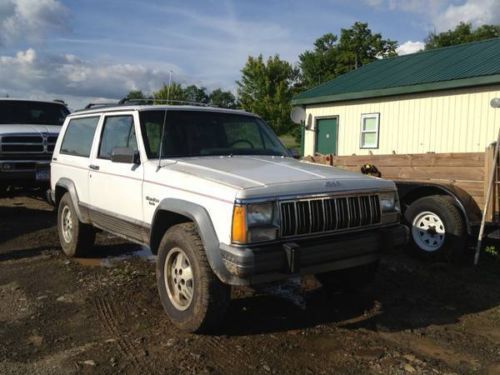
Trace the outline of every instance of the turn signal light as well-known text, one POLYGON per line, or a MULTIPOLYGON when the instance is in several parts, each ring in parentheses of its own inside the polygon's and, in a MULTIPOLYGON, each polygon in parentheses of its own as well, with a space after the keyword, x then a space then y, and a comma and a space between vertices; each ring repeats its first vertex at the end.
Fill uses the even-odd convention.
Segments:
POLYGON ((247 239, 246 232, 246 206, 235 206, 233 211, 232 230, 232 242, 237 243, 246 243, 247 239))

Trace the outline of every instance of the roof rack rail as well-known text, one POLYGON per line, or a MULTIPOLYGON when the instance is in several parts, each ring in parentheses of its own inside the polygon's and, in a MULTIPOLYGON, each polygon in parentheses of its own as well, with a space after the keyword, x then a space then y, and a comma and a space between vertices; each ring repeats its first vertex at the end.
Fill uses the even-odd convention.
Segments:
POLYGON ((66 105, 68 104, 62 99, 53 99, 53 103, 54 102, 66 105))
POLYGON ((170 99, 146 98, 122 98, 118 103, 119 105, 128 104, 148 105, 157 104, 165 104, 184 105, 201 106, 206 107, 210 107, 210 104, 193 101, 178 100, 170 99))
POLYGON ((83 109, 79 109, 74 112, 82 111, 90 109, 108 107, 118 107, 128 105, 150 105, 161 104, 184 105, 199 106, 206 107, 210 107, 210 105, 206 103, 202 103, 193 101, 188 101, 168 99, 142 98, 124 98, 117 102, 106 102, 90 103, 86 105, 83 109))
POLYGON ((109 102, 103 102, 99 103, 90 103, 85 106, 84 109, 88 109, 104 107, 111 106, 117 106, 118 104, 114 102, 113 103, 109 102))

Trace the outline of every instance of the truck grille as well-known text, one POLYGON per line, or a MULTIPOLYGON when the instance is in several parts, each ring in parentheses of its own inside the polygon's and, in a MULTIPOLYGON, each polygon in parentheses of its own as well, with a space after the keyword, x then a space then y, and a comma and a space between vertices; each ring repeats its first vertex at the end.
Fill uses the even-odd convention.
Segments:
POLYGON ((375 194, 371 195, 362 195, 337 197, 315 198, 280 202, 281 228, 281 236, 285 237, 342 230, 372 225, 380 223, 381 215, 379 199, 378 195, 375 194))
POLYGON ((51 155, 54 149, 55 144, 57 140, 57 135, 51 134, 45 134, 41 135, 37 134, 21 134, 17 135, 7 135, 1 137, 0 146, 0 152, 4 154, 46 154, 51 155))

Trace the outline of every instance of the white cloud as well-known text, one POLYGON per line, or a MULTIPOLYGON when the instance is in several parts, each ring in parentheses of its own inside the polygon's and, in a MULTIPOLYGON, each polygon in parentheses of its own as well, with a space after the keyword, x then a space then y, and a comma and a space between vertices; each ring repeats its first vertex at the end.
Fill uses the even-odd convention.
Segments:
POLYGON ((441 31, 453 28, 460 22, 469 22, 476 26, 487 24, 496 24, 500 23, 500 5, 498 0, 467 0, 462 4, 458 5, 454 4, 450 4, 442 14, 436 20, 436 28, 441 31))
POLYGON ((425 45, 425 43, 421 41, 413 41, 409 40, 401 44, 397 49, 397 53, 400 55, 404 55, 414 53, 424 49, 425 45))
POLYGON ((500 23, 500 5, 498 0, 463 0, 457 1, 445 0, 365 0, 366 4, 377 9, 387 9, 393 11, 401 11, 420 15, 426 22, 430 21, 429 28, 439 32, 451 29, 461 22, 470 22, 476 27, 483 24, 495 24, 500 23))
POLYGON ((27 40, 32 42, 41 40, 48 32, 66 30, 68 23, 68 9, 58 0, 1 0, 0 7, 0 45, 12 43, 19 40, 27 40))
POLYGON ((15 56, 0 56, 0 81, 2 85, 0 96, 6 96, 39 97, 44 95, 49 98, 60 97, 64 99, 71 98, 78 106, 85 102, 98 98, 118 99, 124 96, 131 90, 142 90, 149 93, 158 89, 164 82, 168 82, 169 69, 176 70, 177 82, 185 82, 185 77, 179 67, 167 64, 158 68, 152 68, 139 64, 120 64, 101 61, 85 61, 74 55, 39 56, 35 50, 31 49, 17 52, 15 56))

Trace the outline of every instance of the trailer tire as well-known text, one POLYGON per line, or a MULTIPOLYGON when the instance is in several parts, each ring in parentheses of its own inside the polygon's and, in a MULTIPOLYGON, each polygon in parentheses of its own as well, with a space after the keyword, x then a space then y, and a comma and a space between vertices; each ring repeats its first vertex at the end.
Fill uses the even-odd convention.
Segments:
POLYGON ((407 209, 404 214, 405 220, 410 229, 412 246, 417 255, 430 258, 442 260, 448 260, 456 259, 464 255, 467 234, 464 220, 458 208, 454 205, 451 196, 434 195, 421 198, 413 202, 407 209))

